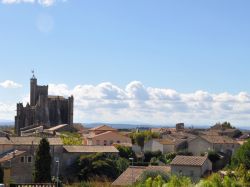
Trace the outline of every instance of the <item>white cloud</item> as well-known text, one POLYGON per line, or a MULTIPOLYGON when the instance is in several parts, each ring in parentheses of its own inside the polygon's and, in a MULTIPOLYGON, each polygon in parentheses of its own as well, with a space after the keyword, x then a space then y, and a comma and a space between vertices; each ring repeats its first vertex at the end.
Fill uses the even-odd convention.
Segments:
MULTIPOLYGON (((65 84, 49 84, 49 95, 60 95, 67 97, 74 94, 74 118, 76 122, 101 122, 124 123, 170 124, 174 124, 178 122, 184 122, 188 124, 199 125, 209 125, 219 121, 229 121, 236 125, 247 126, 250 122, 250 95, 246 92, 240 92, 236 94, 224 93, 215 94, 200 90, 192 93, 180 93, 175 90, 166 88, 161 88, 147 87, 138 81, 133 81, 123 88, 115 85, 109 82, 105 82, 95 85, 77 85, 71 89, 65 84)), ((13 120, 15 113, 15 103, 10 104, 0 101, 0 119, 6 119, 13 120)), ((12 81, 6 81, 0 84, 3 87, 18 87, 22 86, 12 81)), ((19 101, 24 101, 24 107, 29 100, 29 95, 27 94, 19 101)))
POLYGON ((33 4, 37 4, 47 7, 54 5, 57 2, 66 2, 66 0, 1 0, 1 3, 6 4, 13 4, 26 3, 33 4))
POLYGON ((10 80, 6 80, 6 81, 0 83, 0 87, 7 88, 18 88, 22 87, 22 85, 10 80))
POLYGON ((250 95, 244 91, 234 95, 227 93, 214 94, 200 90, 193 93, 180 93, 172 89, 145 87, 140 81, 132 81, 125 88, 121 88, 108 82, 103 83, 96 85, 76 85, 73 89, 69 89, 66 85, 62 84, 49 86, 49 93, 63 95, 74 95, 75 101, 75 117, 76 121, 84 121, 88 122, 92 121, 117 122, 129 122, 140 123, 163 124, 174 124, 178 122, 184 122, 197 125, 210 124, 219 121, 229 120, 237 125, 247 125, 250 121, 250 95))

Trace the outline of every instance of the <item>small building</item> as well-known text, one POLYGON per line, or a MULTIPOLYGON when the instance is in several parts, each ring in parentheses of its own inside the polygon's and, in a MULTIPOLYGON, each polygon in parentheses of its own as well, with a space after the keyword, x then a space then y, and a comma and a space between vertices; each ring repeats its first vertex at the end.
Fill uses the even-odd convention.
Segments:
POLYGON ((92 154, 97 153, 106 153, 116 155, 118 155, 119 151, 113 146, 63 146, 63 159, 62 159, 64 164, 63 167, 64 167, 63 169, 64 173, 67 173, 67 167, 69 167, 82 155, 92 154))
POLYGON ((89 134, 85 134, 84 137, 83 144, 88 145, 92 145, 92 146, 96 145, 105 146, 116 144, 130 144, 131 146, 131 139, 128 137, 121 134, 115 129, 111 127, 104 125, 88 130, 91 132, 89 134))
MULTIPOLYGON (((40 137, 0 137, 0 162, 1 166, 7 170, 9 174, 10 179, 11 179, 17 183, 29 183, 33 181, 33 177, 32 175, 34 167, 34 163, 35 153, 41 139, 40 137)), ((55 161, 57 160, 61 160, 63 151, 62 146, 63 144, 60 138, 47 138, 50 145, 50 151, 52 158, 51 172, 52 176, 56 176, 56 169, 57 165, 55 161)), ((64 163, 60 162, 60 166, 64 163)))
POLYGON ((94 135, 101 134, 108 131, 117 132, 118 130, 109 126, 105 125, 102 125, 89 129, 89 134, 94 135))
POLYGON ((198 156, 176 156, 170 164, 171 168, 171 174, 177 175, 181 175, 189 177, 194 181, 199 181, 200 178, 208 174, 212 171, 212 164, 210 160, 205 156, 206 157, 198 156))
MULTIPOLYGON (((186 148, 186 142, 185 140, 177 139, 168 139, 164 138, 166 139, 152 139, 145 143, 143 151, 145 152, 148 151, 154 152, 156 151, 160 151, 164 154, 169 153, 179 152, 177 151, 182 150, 186 148)), ((137 145, 133 145, 133 150, 135 153, 139 153, 141 152, 141 148, 137 145)))
POLYGON ((240 144, 238 142, 231 138, 226 136, 214 136, 204 135, 202 136, 198 136, 188 142, 188 151, 198 156, 209 151, 212 151, 225 153, 231 155, 240 147, 240 144))

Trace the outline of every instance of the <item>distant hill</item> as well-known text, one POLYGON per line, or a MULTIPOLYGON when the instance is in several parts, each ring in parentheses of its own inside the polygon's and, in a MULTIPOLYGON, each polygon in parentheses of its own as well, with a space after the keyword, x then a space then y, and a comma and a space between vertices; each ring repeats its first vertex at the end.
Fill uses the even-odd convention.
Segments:
POLYGON ((14 124, 15 122, 8 120, 0 120, 0 126, 14 126, 14 124))

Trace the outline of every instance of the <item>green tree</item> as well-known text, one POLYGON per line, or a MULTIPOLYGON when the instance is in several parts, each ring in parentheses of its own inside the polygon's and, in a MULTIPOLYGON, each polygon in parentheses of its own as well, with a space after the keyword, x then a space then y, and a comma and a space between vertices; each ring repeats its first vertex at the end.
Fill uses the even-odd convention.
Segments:
POLYGON ((142 153, 143 151, 143 150, 145 142, 146 137, 144 133, 136 133, 135 136, 135 142, 136 142, 138 146, 140 146, 142 153))
POLYGON ((165 185, 163 186, 166 187, 187 187, 192 186, 192 182, 190 178, 183 176, 177 176, 173 175, 172 177, 171 175, 169 182, 165 185))
POLYGON ((132 147, 129 147, 120 145, 116 145, 116 149, 117 148, 119 152, 119 156, 123 158, 129 159, 130 158, 136 158, 135 152, 132 150, 132 147))
POLYGON ((119 175, 121 174, 129 167, 130 163, 127 159, 120 157, 122 158, 118 158, 116 161, 116 167, 118 171, 119 175))
POLYGON ((68 132, 63 132, 60 137, 64 145, 82 145, 82 138, 80 134, 68 132))
POLYGON ((241 164, 247 169, 249 170, 250 168, 250 140, 249 140, 241 146, 236 152, 233 156, 232 161, 232 163, 231 161, 233 167, 235 167, 235 168, 241 164))
POLYGON ((46 138, 42 138, 38 147, 37 152, 36 150, 35 163, 34 178, 34 182, 39 183, 44 183, 51 182, 51 163, 50 146, 48 141, 46 138))
POLYGON ((103 177, 102 176, 106 177, 110 179, 114 179, 117 178, 121 171, 121 170, 125 168, 125 166, 120 163, 123 161, 117 161, 117 158, 109 154, 102 153, 98 153, 96 154, 84 155, 79 158, 76 172, 78 176, 80 181, 87 181, 97 176, 103 177), (117 164, 120 164, 118 168, 117 164))

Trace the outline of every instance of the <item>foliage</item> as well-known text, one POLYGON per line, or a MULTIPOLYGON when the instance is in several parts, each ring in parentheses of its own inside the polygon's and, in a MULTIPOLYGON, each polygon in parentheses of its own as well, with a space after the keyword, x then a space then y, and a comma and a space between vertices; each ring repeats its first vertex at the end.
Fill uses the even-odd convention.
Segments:
POLYGON ((166 160, 166 164, 167 164, 171 163, 174 158, 176 157, 176 153, 167 153, 165 156, 166 160))
POLYGON ((174 175, 169 178, 165 178, 165 179, 160 175, 156 176, 158 177, 152 176, 154 177, 150 177, 144 181, 137 184, 136 183, 136 187, 189 187, 193 186, 191 181, 188 177, 178 176, 178 177, 174 175))
POLYGON ((234 129, 236 128, 232 126, 230 122, 225 121, 225 122, 222 123, 218 122, 214 125, 217 126, 217 125, 220 126, 225 129, 234 129))
POLYGON ((135 138, 134 136, 135 142, 136 142, 139 147, 140 145, 141 151, 143 151, 145 140, 146 138, 144 134, 142 133, 139 133, 135 134, 135 138))
POLYGON ((80 134, 68 132, 63 132, 60 137, 64 145, 82 145, 82 138, 80 134))
POLYGON ((145 151, 144 156, 144 162, 150 162, 150 161, 153 157, 158 158, 161 156, 162 156, 162 152, 160 151, 145 151))
POLYGON ((246 169, 250 169, 250 140, 249 140, 241 146, 236 152, 233 156, 232 161, 232 163, 231 161, 233 167, 236 167, 240 165, 241 163, 246 169))
POLYGON ((152 157, 154 158, 151 158, 150 163, 150 165, 157 166, 159 165, 159 159, 155 158, 157 157, 152 157))
POLYGON ((39 183, 46 183, 51 181, 51 163, 50 146, 48 141, 46 138, 42 138, 38 147, 37 152, 36 150, 35 163, 34 178, 34 182, 39 183))
POLYGON ((121 157, 117 159, 116 162, 116 167, 118 171, 119 175, 123 173, 123 171, 124 171, 129 167, 130 163, 127 159, 121 157))
POLYGON ((233 178, 226 176, 223 178, 219 176, 221 175, 217 174, 214 174, 209 177, 209 178, 205 180, 205 179, 200 181, 196 186, 197 187, 233 187, 242 186, 236 183, 238 182, 233 178))
POLYGON ((141 182, 145 182, 148 178, 154 179, 153 180, 159 176, 161 176, 162 179, 166 182, 168 181, 170 176, 166 173, 162 171, 156 170, 152 171, 154 170, 145 170, 142 174, 139 181, 141 182))
POLYGON ((235 172, 235 176, 240 183, 244 185, 242 186, 250 186, 250 171, 246 169, 246 168, 243 164, 239 164, 241 165, 237 168, 236 168, 235 172))
POLYGON ((76 172, 78 175, 80 181, 87 181, 97 176, 101 177, 105 177, 111 179, 116 179, 129 165, 129 161, 123 158, 117 158, 117 157, 110 154, 101 153, 97 153, 97 154, 84 155, 80 157, 77 163, 77 168, 76 172))
POLYGON ((185 150, 183 151, 181 151, 177 152, 177 155, 189 156, 193 156, 193 154, 192 153, 185 150))
POLYGON ((174 176, 171 177, 169 181, 164 187, 187 187, 192 186, 192 183, 190 178, 183 176, 178 176, 178 177, 174 175, 174 176))
POLYGON ((116 145, 116 149, 117 148, 119 152, 119 156, 123 158, 129 159, 130 158, 136 158, 135 152, 132 150, 132 147, 129 147, 120 145, 116 145))
POLYGON ((148 130, 149 131, 134 132, 130 134, 130 138, 132 139, 132 143, 134 144, 138 144, 136 145, 140 146, 141 150, 143 151, 144 146, 145 142, 146 142, 152 139, 156 138, 160 138, 160 134, 158 133, 152 132, 148 130))

